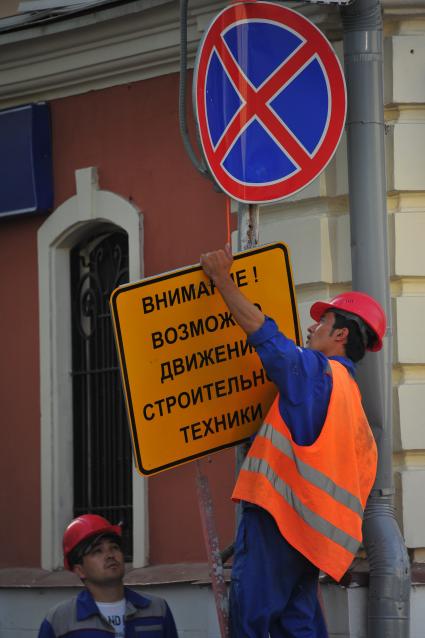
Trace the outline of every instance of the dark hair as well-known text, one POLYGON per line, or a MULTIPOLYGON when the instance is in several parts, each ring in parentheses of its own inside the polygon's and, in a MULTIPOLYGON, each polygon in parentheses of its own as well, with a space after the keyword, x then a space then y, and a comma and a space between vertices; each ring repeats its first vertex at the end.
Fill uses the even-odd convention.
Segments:
POLYGON ((345 352, 347 357, 354 362, 360 361, 364 356, 367 348, 370 348, 376 340, 376 336, 370 328, 365 323, 362 319, 357 316, 350 318, 350 313, 333 311, 335 316, 333 330, 340 328, 348 328, 348 333, 347 342, 345 345, 345 352))
POLYGON ((107 538, 115 542, 121 547, 122 545, 122 538, 116 534, 110 533, 102 533, 98 534, 95 534, 86 539, 84 539, 75 547, 72 550, 68 555, 68 561, 72 568, 75 564, 81 564, 84 556, 90 552, 102 539, 107 538))

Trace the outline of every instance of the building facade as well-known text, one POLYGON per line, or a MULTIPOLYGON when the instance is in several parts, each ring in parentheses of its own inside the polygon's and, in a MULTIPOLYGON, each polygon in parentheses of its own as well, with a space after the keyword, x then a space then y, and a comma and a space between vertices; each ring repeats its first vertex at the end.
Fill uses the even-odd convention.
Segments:
MULTIPOLYGON (((0 531, 0 634, 6 638, 34 635, 47 609, 80 586, 71 575, 61 570, 61 539, 64 528, 74 515, 89 508, 125 523, 129 584, 166 596, 174 612, 181 637, 215 638, 219 635, 197 502, 194 464, 185 465, 145 480, 132 470, 125 418, 112 397, 121 397, 109 326, 107 297, 115 285, 199 262, 199 254, 223 245, 227 236, 226 200, 192 165, 184 149, 179 130, 179 5, 169 0, 131 0, 45 10, 0 18, 0 111, 39 102, 48 104, 51 122, 54 201, 50 211, 33 214, 10 214, 0 219, 0 256, 4 350, 0 365, 3 444, 0 453, 0 500, 5 522, 0 531)), ((384 36, 387 195, 393 331, 394 474, 396 489, 396 515, 412 560, 411 636, 420 638, 424 619, 422 566, 425 562, 425 514, 421 504, 425 467, 425 259, 421 241, 425 234, 425 165, 421 157, 425 135, 425 2, 383 0, 384 36)), ((344 136, 333 160, 318 178, 293 198, 260 208, 260 245, 281 239, 290 247, 303 335, 309 323, 308 309, 313 300, 329 298, 352 285, 346 146, 344 136)), ((331 636, 366 636, 366 587, 323 586, 331 636)), ((230 495, 234 479, 234 452, 227 449, 202 462, 211 484, 220 544, 223 548, 232 542, 235 517, 230 495)), ((342 60, 342 24, 337 6, 287 2, 312 20, 330 38, 342 60)), ((197 0, 189 5, 188 32, 189 67, 193 67, 197 46, 209 21, 224 5, 197 0)), ((237 245, 237 219, 232 215, 233 241, 237 245)), ((194 141, 193 119, 189 112, 189 130, 194 141)))

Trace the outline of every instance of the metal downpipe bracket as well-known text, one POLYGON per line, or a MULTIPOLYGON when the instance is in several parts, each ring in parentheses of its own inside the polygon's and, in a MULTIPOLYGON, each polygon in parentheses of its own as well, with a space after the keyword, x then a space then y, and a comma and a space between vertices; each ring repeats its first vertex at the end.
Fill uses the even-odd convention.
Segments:
POLYGON ((219 548, 219 544, 214 515, 214 511, 208 478, 203 470, 202 461, 197 459, 196 464, 196 482, 199 508, 205 545, 207 549, 208 560, 212 587, 215 601, 221 638, 229 638, 229 606, 222 558, 219 548))

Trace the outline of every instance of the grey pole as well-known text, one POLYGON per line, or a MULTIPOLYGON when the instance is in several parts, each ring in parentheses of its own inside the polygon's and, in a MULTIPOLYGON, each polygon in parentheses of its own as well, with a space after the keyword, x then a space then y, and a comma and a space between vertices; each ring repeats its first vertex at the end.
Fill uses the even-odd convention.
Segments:
POLYGON ((404 542, 394 516, 393 503, 392 440, 392 336, 389 275, 384 138, 382 14, 379 0, 357 0, 353 4, 341 10, 344 29, 344 57, 348 96, 347 132, 352 269, 353 289, 367 292, 380 301, 388 316, 388 327, 382 351, 366 357, 363 364, 359 366, 358 378, 364 405, 377 442, 379 456, 377 478, 366 508, 364 523, 364 542, 370 566, 368 617, 368 637, 373 638, 409 638, 410 565, 404 542))
MULTIPOLYGON (((259 205, 239 203, 238 206, 238 251, 248 250, 257 246, 259 242, 259 205)), ((249 443, 245 443, 237 446, 236 451, 236 476, 238 475, 249 448, 249 443)), ((239 524, 241 515, 241 508, 240 504, 236 508, 236 530, 239 524)))

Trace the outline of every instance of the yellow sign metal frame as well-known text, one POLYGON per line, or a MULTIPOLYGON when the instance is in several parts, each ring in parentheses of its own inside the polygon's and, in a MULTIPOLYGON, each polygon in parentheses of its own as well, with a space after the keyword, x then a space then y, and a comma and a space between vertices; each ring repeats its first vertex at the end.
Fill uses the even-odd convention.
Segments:
MULTIPOLYGON (((151 475, 247 440, 254 434, 263 421, 276 394, 276 387, 267 378, 257 354, 246 342, 246 336, 233 319, 219 293, 205 275, 199 264, 121 286, 112 292, 110 303, 136 467, 142 475, 151 475)), ((276 243, 235 254, 231 274, 236 284, 247 297, 260 306, 265 314, 274 318, 280 329, 297 343, 301 343, 300 330, 288 249, 284 243, 276 243)))

